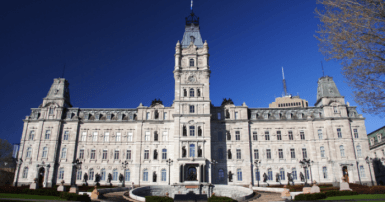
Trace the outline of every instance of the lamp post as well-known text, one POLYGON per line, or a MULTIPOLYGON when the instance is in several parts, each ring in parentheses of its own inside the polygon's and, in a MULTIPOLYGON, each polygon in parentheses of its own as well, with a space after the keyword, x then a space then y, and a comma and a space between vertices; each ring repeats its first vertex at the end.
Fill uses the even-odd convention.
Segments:
POLYGON ((214 175, 215 177, 214 170, 215 172, 215 167, 218 163, 219 162, 214 159, 213 158, 211 163, 213 167, 213 171, 212 171, 214 179, 213 177, 214 181, 215 184, 215 179, 214 175))
POLYGON ((126 172, 126 169, 129 163, 128 163, 126 159, 123 163, 122 161, 122 168, 124 169, 123 173, 124 171, 123 175, 124 175, 123 181, 123 185, 121 186, 125 187, 126 172))
POLYGON ((373 159, 367 156, 365 159, 365 160, 369 167, 369 170, 371 178, 372 186, 374 186, 374 184, 371 171, 370 164, 370 163, 373 159))
POLYGON ((23 162, 22 158, 18 159, 17 158, 16 162, 18 166, 18 168, 15 182, 14 186, 18 187, 17 186, 19 175, 20 169, 23 162))
POLYGON ((307 183, 307 177, 306 168, 309 167, 310 169, 311 181, 313 181, 312 176, 311 164, 315 162, 310 160, 311 159, 307 159, 303 158, 305 159, 299 161, 299 162, 302 166, 304 168, 305 178, 305 185, 309 185, 307 183))
POLYGON ((76 158, 76 160, 72 162, 73 168, 73 172, 74 170, 72 177, 70 192, 71 193, 78 193, 78 188, 76 184, 76 176, 77 170, 81 168, 82 161, 81 163, 78 158, 77 160, 76 158))
POLYGON ((169 158, 169 159, 166 160, 166 162, 169 167, 169 186, 170 184, 170 167, 173 162, 173 160, 169 158))
POLYGON ((259 167, 261 163, 261 160, 258 159, 254 161, 255 166, 256 164, 257 170, 257 175, 258 173, 257 177, 256 175, 258 183, 258 187, 259 187, 260 175, 259 171, 259 167))

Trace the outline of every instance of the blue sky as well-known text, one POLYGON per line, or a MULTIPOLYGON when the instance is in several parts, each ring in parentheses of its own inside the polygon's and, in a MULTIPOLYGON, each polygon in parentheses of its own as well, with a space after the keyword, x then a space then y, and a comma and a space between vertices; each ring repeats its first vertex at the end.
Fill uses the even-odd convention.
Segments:
MULTIPOLYGON (((115 1, 84 0, 48 1, 0 1, 0 65, 2 71, 0 82, 2 99, 0 99, 0 136, 14 144, 20 141, 25 116, 30 114, 30 108, 38 107, 48 92, 54 78, 61 77, 64 63, 66 67, 64 76, 70 83, 71 102, 74 107, 87 108, 135 108, 141 103, 147 107, 154 98, 160 98, 166 106, 170 106, 174 98, 174 80, 173 76, 175 43, 183 38, 185 18, 190 12, 190 0, 140 1, 113 0, 115 1)), ((336 61, 324 61, 324 56, 318 52, 318 42, 314 37, 319 21, 315 16, 314 9, 318 6, 314 1, 302 0, 290 1, 284 0, 264 1, 248 0, 238 1, 222 0, 212 1, 194 0, 194 11, 200 18, 201 36, 209 43, 211 75, 210 86, 212 103, 216 106, 220 105, 223 98, 232 98, 236 105, 240 105, 244 102, 250 107, 266 107, 283 93, 281 67, 285 67, 285 75, 289 92, 308 100, 312 107, 316 101, 317 79, 322 76, 321 61, 323 61, 325 74, 333 77, 340 92, 351 105, 356 105, 352 96, 352 91, 341 74, 341 65, 336 61)), ((384 120, 379 117, 363 114, 366 119, 367 133, 371 132, 384 125, 384 120)))

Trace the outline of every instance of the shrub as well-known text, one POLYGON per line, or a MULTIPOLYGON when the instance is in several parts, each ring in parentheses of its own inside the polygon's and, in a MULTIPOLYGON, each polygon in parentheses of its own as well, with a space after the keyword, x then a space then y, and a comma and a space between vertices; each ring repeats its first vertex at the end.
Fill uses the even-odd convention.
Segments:
POLYGON ((328 198, 327 197, 325 193, 315 193, 313 194, 300 194, 295 196, 295 201, 314 200, 316 200, 328 198))
POLYGON ((146 196, 145 199, 146 202, 173 202, 174 200, 172 198, 164 196, 146 196))
POLYGON ((211 196, 208 200, 208 202, 235 202, 237 201, 231 198, 227 197, 216 196, 215 195, 211 196))
POLYGON ((358 195, 358 193, 357 192, 349 191, 327 191, 329 192, 325 192, 325 193, 327 197, 340 196, 356 195, 358 195))

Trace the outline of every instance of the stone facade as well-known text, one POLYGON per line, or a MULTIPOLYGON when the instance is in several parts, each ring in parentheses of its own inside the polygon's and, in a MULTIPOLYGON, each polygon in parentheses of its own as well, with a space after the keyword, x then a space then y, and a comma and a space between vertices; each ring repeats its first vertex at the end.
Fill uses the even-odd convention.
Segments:
POLYGON ((175 86, 175 98, 172 106, 166 107, 158 100, 154 100, 150 107, 140 104, 137 108, 117 109, 105 108, 99 109, 77 108, 70 105, 69 84, 64 78, 55 79, 47 95, 39 107, 31 109, 31 114, 25 118, 19 153, 20 158, 14 182, 18 185, 31 184, 35 177, 42 186, 51 186, 60 183, 63 179, 67 185, 74 181, 80 185, 84 183, 84 176, 87 172, 89 184, 94 185, 95 174, 101 174, 101 184, 109 184, 107 176, 111 175, 113 185, 119 185, 118 177, 121 173, 126 176, 126 185, 159 185, 193 183, 207 183, 237 185, 262 184, 277 184, 276 175, 281 174, 281 183, 287 183, 287 173, 293 173, 294 183, 302 183, 299 177, 305 173, 298 161, 306 157, 313 161, 308 173, 308 181, 313 180, 322 183, 329 183, 339 181, 343 174, 348 174, 349 182, 370 182, 369 171, 364 159, 369 153, 364 118, 356 112, 356 107, 347 106, 331 77, 323 77, 318 80, 317 100, 314 107, 270 108, 250 108, 244 103, 240 106, 236 106, 230 101, 223 102, 221 106, 213 106, 210 99, 210 82, 209 50, 208 43, 202 41, 199 28, 199 19, 192 13, 193 20, 186 20, 185 32, 182 42, 176 43, 174 72, 175 86), (72 164, 78 158, 82 163, 81 168, 76 172, 72 164), (254 163, 257 159, 262 161, 257 170, 254 163), (121 167, 124 161, 128 162, 126 171, 121 167), (359 179, 358 169, 361 165, 363 174, 359 179), (267 183, 263 182, 263 174, 269 177, 267 183), (355 148, 359 145, 361 149, 359 155, 355 148), (169 166, 167 159, 174 161, 169 166), (256 177, 260 170, 260 179, 256 177))
POLYGON ((373 177, 377 184, 382 185, 384 185, 385 181, 385 125, 369 134, 368 135, 368 139, 370 147, 370 156, 368 156, 372 159, 371 164, 373 171, 374 169, 375 176, 373 176, 373 177))

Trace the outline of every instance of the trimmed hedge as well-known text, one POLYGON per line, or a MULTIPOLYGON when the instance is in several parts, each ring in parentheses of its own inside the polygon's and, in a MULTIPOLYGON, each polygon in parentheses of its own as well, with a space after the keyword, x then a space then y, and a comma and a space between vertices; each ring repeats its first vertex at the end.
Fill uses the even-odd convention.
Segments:
POLYGON ((327 197, 325 193, 315 193, 313 194, 302 194, 296 195, 294 200, 297 201, 313 200, 326 199, 327 197))
POLYGON ((174 200, 172 198, 165 196, 146 196, 145 199, 146 202, 173 202, 174 200))
POLYGON ((56 196, 67 200, 74 201, 91 201, 90 197, 86 194, 80 195, 74 193, 60 192, 56 191, 58 190, 50 189, 40 189, 34 190, 24 187, 11 187, 5 186, 7 187, 0 187, 0 193, 7 193, 22 194, 33 195, 52 196, 56 196))
POLYGON ((358 195, 358 193, 357 192, 349 191, 327 191, 329 192, 325 192, 325 193, 327 197, 340 196, 345 196, 354 195, 358 195))
POLYGON ((233 199, 228 197, 224 197, 218 196, 213 195, 213 197, 212 195, 209 199, 208 197, 208 202, 237 202, 237 201, 233 199))

